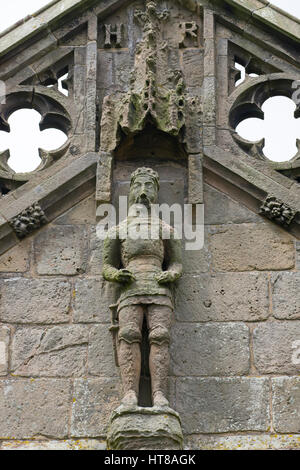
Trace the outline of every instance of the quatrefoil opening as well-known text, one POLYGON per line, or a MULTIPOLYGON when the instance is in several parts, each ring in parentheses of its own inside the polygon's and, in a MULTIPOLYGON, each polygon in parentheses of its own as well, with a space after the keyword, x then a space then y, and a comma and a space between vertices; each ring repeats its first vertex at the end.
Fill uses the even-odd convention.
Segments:
MULTIPOLYGON (((51 151, 44 148, 37 148, 40 160, 40 162, 33 171, 17 172, 10 166, 10 161, 11 153, 9 149, 3 150, 0 154, 0 172, 2 177, 10 177, 16 180, 23 181, 28 180, 30 175, 42 170, 48 167, 66 153, 70 144, 69 137, 71 127, 71 119, 68 113, 63 106, 51 97, 31 91, 21 91, 10 93, 6 98, 6 102, 0 108, 0 131, 10 133, 12 129, 10 125, 16 111, 23 110, 33 110, 39 113, 41 119, 38 125, 40 131, 55 129, 63 133, 65 139, 60 139, 60 144, 54 145, 55 149, 50 145, 51 151)), ((9 140, 6 136, 5 141, 9 140)))
POLYGON ((289 123, 288 134, 281 135, 281 140, 286 139, 282 154, 276 157, 277 161, 293 162, 298 161, 300 164, 300 140, 296 137, 300 136, 300 101, 298 104, 291 100, 295 95, 294 80, 290 78, 275 78, 271 79, 272 75, 261 78, 255 85, 240 85, 242 91, 234 93, 234 102, 231 108, 229 116, 229 121, 233 132, 232 133, 234 139, 244 151, 250 155, 270 162, 276 154, 272 145, 271 139, 275 140, 280 137, 279 133, 282 132, 288 121, 289 123), (257 126, 256 139, 252 140, 243 136, 240 124, 245 123, 250 124, 249 118, 257 126), (288 114, 284 115, 282 107, 278 106, 273 117, 270 113, 270 104, 275 104, 279 97, 286 102, 289 107, 285 109, 288 114), (274 129, 270 128, 271 118, 275 118, 274 125, 274 129), (275 130, 275 125, 279 126, 275 130))

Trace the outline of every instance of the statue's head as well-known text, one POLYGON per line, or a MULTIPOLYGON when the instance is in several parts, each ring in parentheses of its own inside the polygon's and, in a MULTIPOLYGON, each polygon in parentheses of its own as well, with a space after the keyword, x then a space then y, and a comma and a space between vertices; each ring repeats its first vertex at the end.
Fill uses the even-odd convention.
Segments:
POLYGON ((158 173, 151 168, 141 167, 136 170, 132 173, 131 178, 129 200, 129 205, 131 206, 134 204, 142 204, 148 208, 150 208, 150 205, 158 203, 159 177, 158 173))

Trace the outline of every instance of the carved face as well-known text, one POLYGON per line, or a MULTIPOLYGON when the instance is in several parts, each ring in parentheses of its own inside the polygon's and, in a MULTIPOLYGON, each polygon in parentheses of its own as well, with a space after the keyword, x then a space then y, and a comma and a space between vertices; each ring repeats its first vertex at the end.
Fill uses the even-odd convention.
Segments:
POLYGON ((150 205, 158 202, 158 190, 157 185, 154 179, 150 176, 144 175, 140 175, 135 178, 134 182, 130 185, 129 202, 130 207, 134 204, 142 204, 148 208, 150 208, 150 205))

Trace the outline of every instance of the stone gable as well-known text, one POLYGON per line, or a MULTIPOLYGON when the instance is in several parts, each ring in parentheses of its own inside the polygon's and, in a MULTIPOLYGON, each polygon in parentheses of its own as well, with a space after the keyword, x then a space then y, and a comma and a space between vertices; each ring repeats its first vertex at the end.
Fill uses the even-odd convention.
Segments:
POLYGON ((31 448, 104 449, 110 414, 120 402, 121 384, 110 335, 110 306, 116 299, 116 290, 102 278, 102 241, 97 238, 97 206, 112 201, 117 208, 119 197, 128 194, 130 173, 145 164, 158 171, 161 182, 159 202, 205 204, 205 243, 202 251, 183 251, 184 275, 177 285, 175 314, 171 334, 171 362, 169 374, 169 403, 181 414, 185 449, 299 448, 299 346, 300 342, 299 253, 300 216, 299 153, 291 161, 277 164, 263 156, 263 143, 246 141, 235 132, 237 124, 246 117, 263 117, 262 104, 272 95, 294 96, 293 83, 299 79, 299 21, 263 0, 168 0, 156 2, 154 20, 146 16, 145 1, 91 0, 57 0, 0 35, 0 79, 6 84, 6 101, 0 105, 0 131, 9 131, 8 117, 18 108, 33 108, 41 114, 41 129, 56 127, 67 134, 67 143, 54 151, 40 150, 41 165, 36 171, 24 174, 14 173, 9 165, 9 149, 0 155, 0 375, 0 449, 31 448), (234 62, 244 64, 246 79, 236 87, 239 74, 234 62), (68 74, 63 84, 68 96, 58 89, 59 78, 68 74))

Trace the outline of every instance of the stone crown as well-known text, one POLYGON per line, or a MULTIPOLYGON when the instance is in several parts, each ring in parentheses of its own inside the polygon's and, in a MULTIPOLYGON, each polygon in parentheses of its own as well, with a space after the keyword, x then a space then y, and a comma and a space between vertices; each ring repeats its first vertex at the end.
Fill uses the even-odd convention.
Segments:
POLYGON ((154 170, 150 168, 144 167, 140 167, 131 174, 131 185, 134 183, 135 179, 139 176, 149 176, 154 179, 156 183, 158 188, 159 188, 159 177, 158 173, 154 170))

